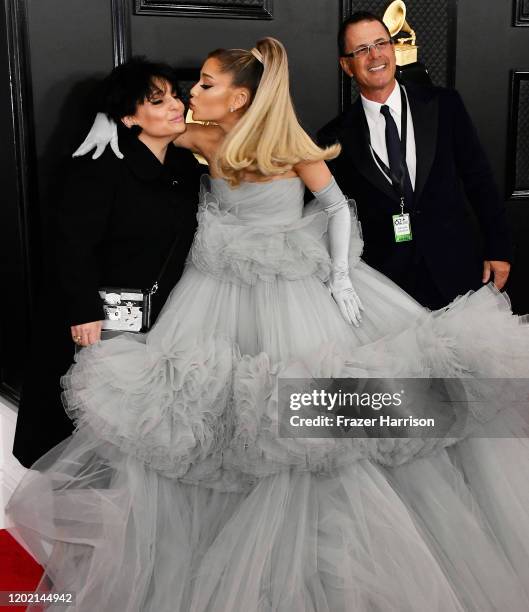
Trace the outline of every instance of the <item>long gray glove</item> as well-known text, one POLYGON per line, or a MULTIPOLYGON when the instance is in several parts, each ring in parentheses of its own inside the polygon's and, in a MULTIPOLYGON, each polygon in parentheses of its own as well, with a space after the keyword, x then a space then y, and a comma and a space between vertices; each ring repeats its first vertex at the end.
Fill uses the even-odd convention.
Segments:
POLYGON ((94 160, 100 157, 109 143, 114 153, 119 159, 123 159, 123 155, 119 149, 118 140, 117 126, 115 122, 107 117, 105 113, 98 112, 93 124, 87 136, 84 141, 77 150, 73 153, 73 157, 83 156, 89 152, 95 147, 96 149, 92 157, 94 160))
POLYGON ((349 265, 348 260, 351 229, 351 219, 347 200, 333 177, 328 185, 324 189, 312 193, 322 205, 325 211, 329 215, 328 224, 328 232, 332 265, 331 275, 328 285, 332 295, 338 306, 342 315, 346 321, 358 327, 361 320, 361 311, 365 309, 351 282, 349 275, 349 265))

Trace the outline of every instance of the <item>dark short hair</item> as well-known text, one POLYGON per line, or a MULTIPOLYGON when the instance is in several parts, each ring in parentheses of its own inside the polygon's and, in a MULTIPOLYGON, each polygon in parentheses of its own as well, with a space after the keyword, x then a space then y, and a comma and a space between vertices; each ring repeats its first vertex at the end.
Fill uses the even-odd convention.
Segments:
POLYGON ((378 21, 384 28, 390 38, 391 36, 389 30, 381 18, 370 12, 366 11, 357 11, 344 20, 340 27, 337 37, 339 54, 341 56, 345 55, 345 37, 347 29, 350 26, 363 21, 378 21))
POLYGON ((101 85, 99 99, 100 110, 104 112, 119 125, 122 118, 130 115, 134 115, 138 105, 152 98, 156 94, 160 92, 157 81, 167 82, 175 93, 179 94, 176 71, 167 64, 149 61, 143 56, 135 56, 113 69, 111 73, 104 79, 101 85))

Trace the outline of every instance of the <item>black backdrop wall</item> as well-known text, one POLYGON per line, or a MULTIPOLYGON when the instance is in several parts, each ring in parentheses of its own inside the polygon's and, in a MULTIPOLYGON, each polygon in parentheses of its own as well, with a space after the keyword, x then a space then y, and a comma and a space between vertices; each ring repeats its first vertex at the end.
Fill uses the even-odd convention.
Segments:
MULTIPOLYGON (((458 0, 458 28, 456 62, 456 84, 474 120, 492 164, 497 181, 505 197, 516 244, 516 260, 507 289, 515 310, 520 313, 529 313, 529 133, 520 131, 521 120, 529 117, 529 93, 519 99, 510 93, 513 72, 529 71, 529 27, 517 27, 513 25, 522 4, 529 5, 521 0, 458 0), (513 191, 510 177, 513 173, 516 156, 523 158, 524 176, 519 177, 522 189, 519 197, 511 198, 513 191), (511 114, 518 117, 517 128, 520 137, 516 143, 509 136, 510 129, 509 122, 511 114)), ((524 25, 529 26, 528 18, 524 25)))
MULTIPOLYGON (((389 2, 382 0, 184 0, 89 0, 4 0, 0 22, 0 104, 2 191, 0 198, 0 268, 2 292, 0 324, 0 389, 16 401, 38 281, 41 277, 43 244, 46 238, 45 213, 49 201, 56 195, 56 180, 65 157, 69 155, 91 122, 89 95, 95 81, 131 52, 169 61, 182 68, 198 68, 207 51, 220 46, 249 47, 264 34, 279 37, 289 50, 293 94, 302 123, 312 132, 338 113, 348 84, 342 81, 336 59, 335 39, 340 20, 347 11, 365 8, 378 10, 389 2), (188 5, 196 15, 174 11, 174 5, 188 5)), ((529 312, 529 294, 525 280, 529 266, 529 250, 525 238, 529 230, 529 186, 524 176, 527 146, 524 138, 513 139, 514 132, 520 134, 529 110, 529 98, 511 95, 511 71, 529 71, 529 28, 513 26, 515 19, 528 26, 521 0, 454 0, 407 0, 409 22, 418 29, 421 59, 431 67, 432 77, 439 84, 454 84, 460 90, 478 128, 505 196, 518 245, 518 259, 508 288, 516 311, 529 312), (509 118, 519 128, 509 133, 509 118)))

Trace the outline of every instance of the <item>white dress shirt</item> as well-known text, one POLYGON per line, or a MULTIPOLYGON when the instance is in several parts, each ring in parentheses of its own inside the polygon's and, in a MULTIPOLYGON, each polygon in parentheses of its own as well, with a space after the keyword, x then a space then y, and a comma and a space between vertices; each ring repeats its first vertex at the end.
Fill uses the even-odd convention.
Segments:
MULTIPOLYGON (((361 94, 361 99, 368 125, 370 134, 372 148, 379 156, 382 161, 389 167, 389 163, 386 144, 385 133, 386 120, 380 111, 382 104, 367 99, 361 94)), ((416 149, 413 122, 408 99, 407 102, 407 127, 406 160, 412 186, 415 190, 416 170, 416 149)), ((401 100, 400 89, 397 82, 393 91, 385 103, 390 108, 390 112, 396 123, 400 138, 401 126, 401 100)), ((373 155, 375 161, 383 174, 391 184, 390 178, 385 174, 373 155)))

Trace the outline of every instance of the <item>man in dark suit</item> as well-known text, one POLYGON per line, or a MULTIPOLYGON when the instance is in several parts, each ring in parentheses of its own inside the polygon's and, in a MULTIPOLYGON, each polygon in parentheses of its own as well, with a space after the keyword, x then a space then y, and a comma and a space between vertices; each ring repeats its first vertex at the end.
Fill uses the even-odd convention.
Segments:
POLYGON ((433 309, 441 308, 454 298, 491 280, 501 290, 508 277, 512 255, 510 237, 504 206, 500 199, 488 161, 459 94, 455 91, 437 87, 402 86, 395 78, 395 53, 388 29, 379 18, 369 13, 359 11, 343 23, 339 34, 340 64, 345 73, 357 81, 361 95, 353 105, 323 128, 318 135, 319 144, 326 145, 338 142, 343 146, 340 156, 329 164, 344 193, 356 200, 365 242, 363 260, 389 277, 424 305, 433 309), (467 211, 465 194, 473 209, 482 232, 483 244, 478 247, 467 211))

